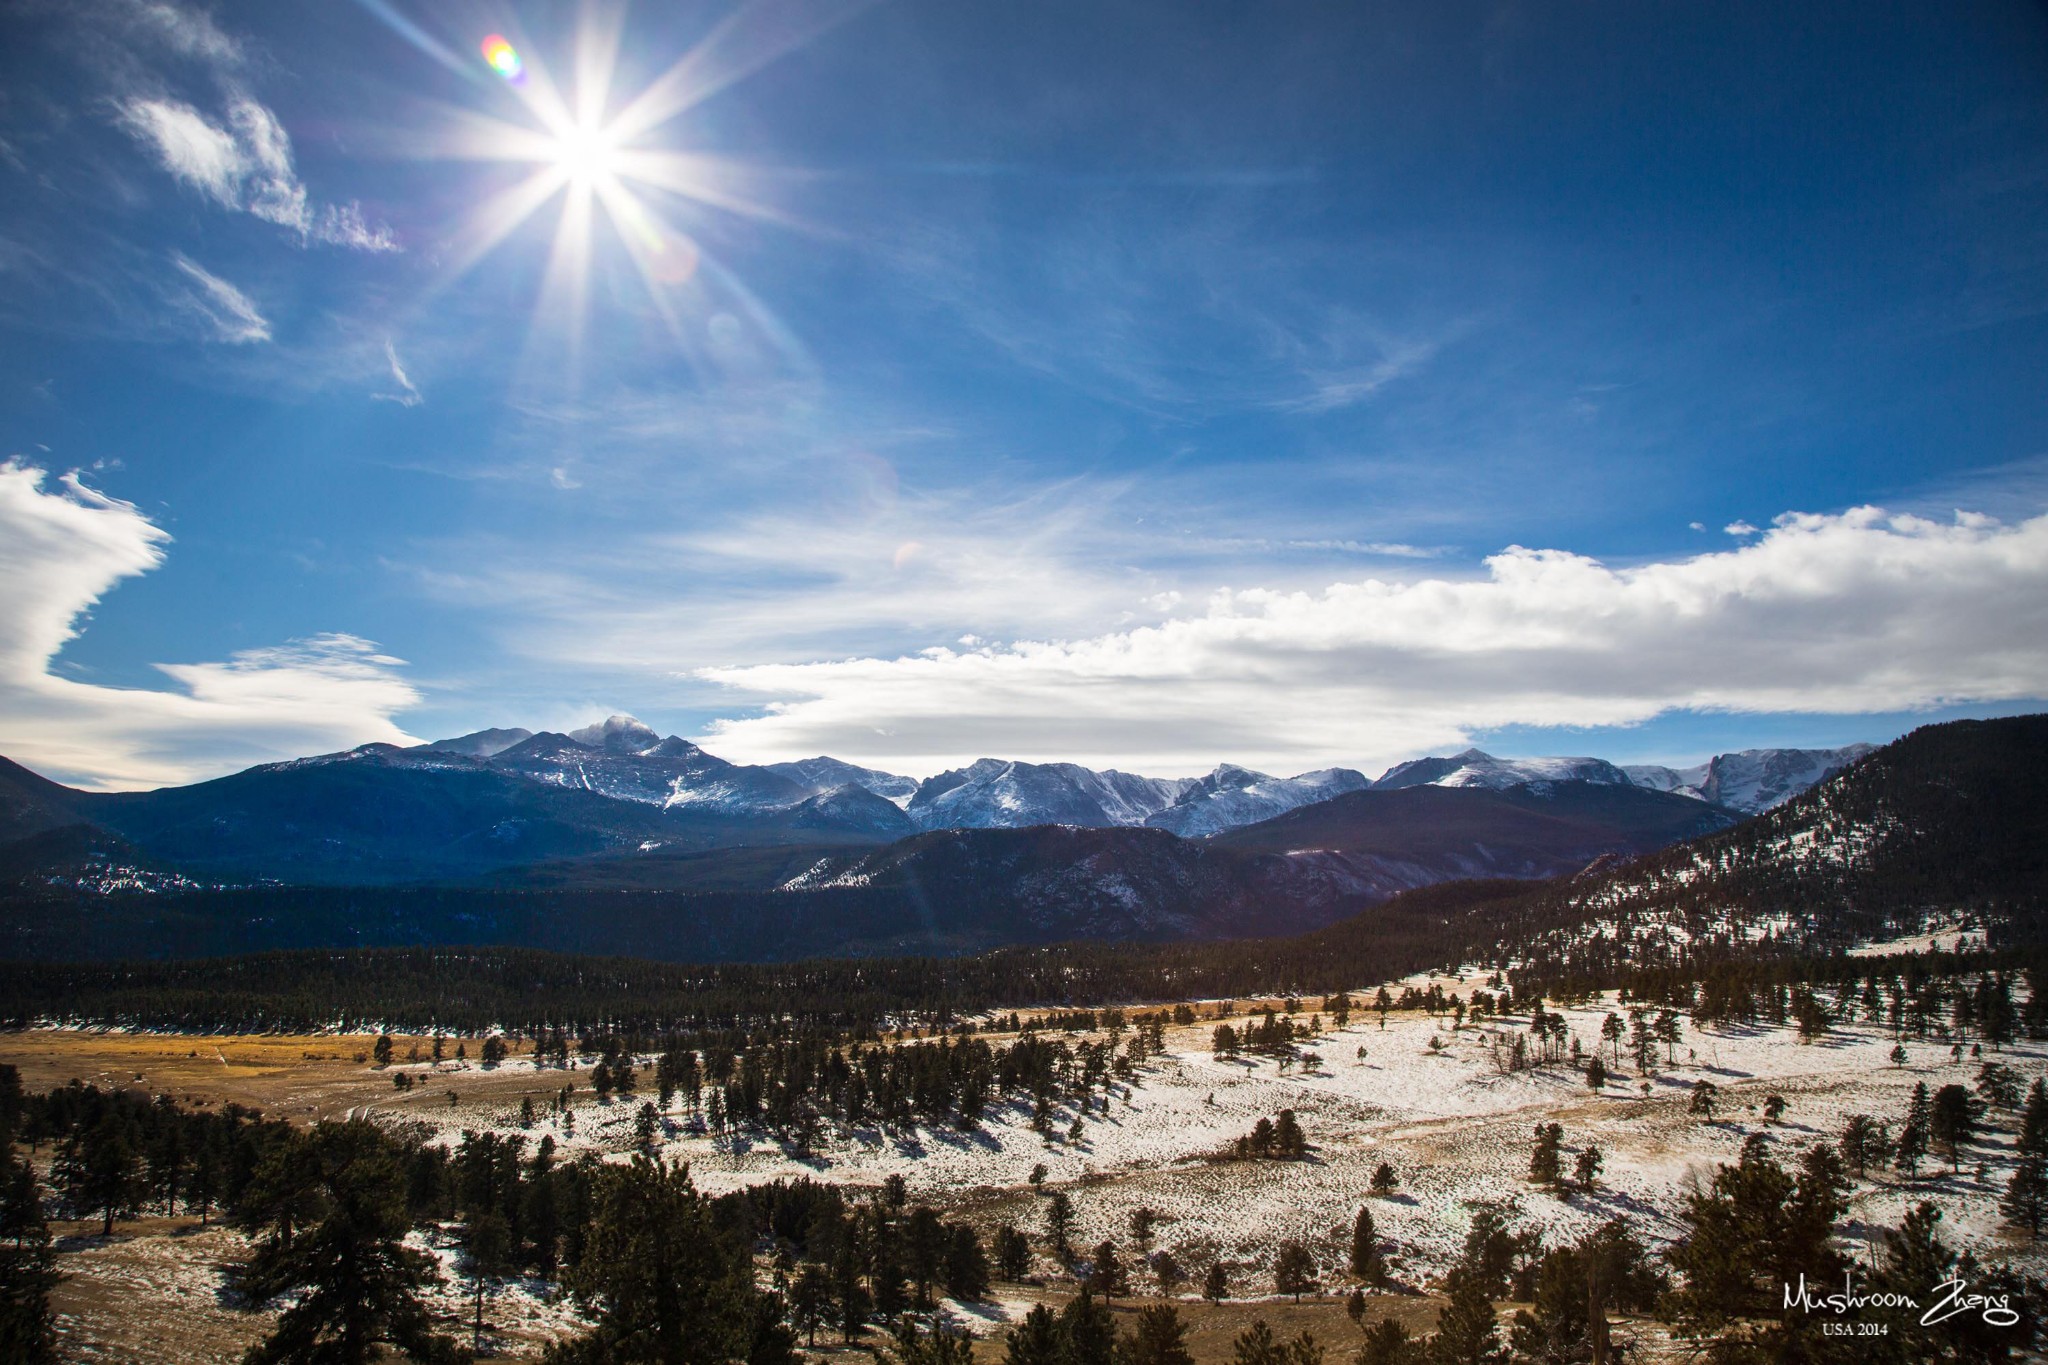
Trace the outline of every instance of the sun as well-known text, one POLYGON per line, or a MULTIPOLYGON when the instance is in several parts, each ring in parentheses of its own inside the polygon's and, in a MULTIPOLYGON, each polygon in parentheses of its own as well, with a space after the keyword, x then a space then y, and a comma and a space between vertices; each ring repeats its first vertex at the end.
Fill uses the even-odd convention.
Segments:
POLYGON ((571 184, 594 187, 600 180, 614 178, 619 174, 620 164, 614 139, 606 129, 572 125, 554 136, 553 157, 555 165, 571 184))
MULTIPOLYGON (((749 187, 758 178, 734 160, 674 147, 677 116, 741 76, 761 59, 759 51, 739 70, 728 69, 713 43, 690 52, 628 99, 613 97, 623 10, 590 11, 578 31, 567 84, 558 86, 541 56, 494 32, 479 45, 484 66, 501 80, 492 83, 510 99, 512 117, 451 106, 443 129, 418 143, 420 154, 431 158, 526 165, 528 173, 477 204, 455 234, 445 280, 463 277, 537 214, 556 205, 558 215, 534 317, 567 320, 572 343, 582 334, 593 256, 602 243, 624 249, 655 307, 679 340, 683 335, 679 298, 706 263, 700 245, 674 220, 692 204, 794 225, 788 217, 768 207, 749 187)), ((738 288, 728 272, 719 272, 723 289, 738 288)))

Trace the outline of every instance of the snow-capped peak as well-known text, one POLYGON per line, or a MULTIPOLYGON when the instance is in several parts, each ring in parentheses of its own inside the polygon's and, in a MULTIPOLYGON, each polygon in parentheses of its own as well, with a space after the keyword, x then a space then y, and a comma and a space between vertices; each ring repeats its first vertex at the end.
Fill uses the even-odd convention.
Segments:
POLYGON ((1620 786, 1631 785, 1628 775, 1603 759, 1579 756, 1502 759, 1473 747, 1453 756, 1416 759, 1391 768, 1372 785, 1381 790, 1423 785, 1506 789, 1535 783, 1573 780, 1620 786))
POLYGON ((614 752, 643 753, 662 743, 661 737, 651 728, 629 715, 614 714, 602 721, 568 732, 568 738, 582 746, 614 752))

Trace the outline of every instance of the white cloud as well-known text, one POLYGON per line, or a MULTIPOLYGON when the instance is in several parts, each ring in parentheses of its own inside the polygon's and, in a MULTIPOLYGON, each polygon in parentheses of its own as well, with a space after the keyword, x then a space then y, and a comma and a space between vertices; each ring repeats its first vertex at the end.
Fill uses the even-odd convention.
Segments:
POLYGON ((221 69, 242 65, 244 53, 238 41, 220 29, 209 14, 202 10, 190 10, 159 0, 120 0, 110 7, 115 15, 125 20, 130 31, 155 37, 177 54, 221 69))
POLYGON ((395 251, 399 247, 387 228, 368 226, 357 204, 314 206, 294 167, 290 138, 271 110, 247 95, 236 95, 228 101, 225 119, 218 124, 190 104, 165 96, 132 96, 119 102, 119 121, 125 129, 155 153, 164 170, 225 208, 244 211, 295 233, 302 242, 318 242, 372 252, 395 251))
POLYGON ((241 181, 246 169, 244 154, 231 133, 215 126, 191 106, 168 99, 134 99, 121 106, 122 123, 134 135, 152 146, 167 171, 226 207, 240 208, 241 181))
POLYGON ((1201 614, 1087 638, 830 662, 702 669, 696 675, 766 699, 766 714, 714 724, 709 742, 733 759, 758 760, 824 752, 921 771, 991 753, 1014 758, 1073 758, 1155 772, 1200 771, 1222 756, 1284 771, 1337 761, 1370 768, 1501 725, 1631 725, 1676 708, 1853 713, 2048 696, 2048 515, 2009 526, 1971 515, 1943 523, 1862 507, 1836 516, 1787 514, 1756 540, 1729 551, 1618 569, 1570 552, 1512 547, 1487 560, 1484 578, 1338 582, 1318 592, 1219 592, 1201 614))
POLYGON ((420 699, 397 671, 400 662, 355 637, 335 633, 236 654, 224 662, 157 665, 177 690, 110 687, 53 674, 51 663, 93 606, 121 581, 161 566, 169 536, 132 505, 91 490, 70 473, 46 490, 46 471, 14 462, 0 463, 0 753, 56 778, 109 789, 183 782, 237 766, 373 741, 413 742, 390 718, 420 699))
POLYGON ((392 342, 387 338, 383 344, 384 354, 387 361, 391 378, 398 387, 399 392, 374 394, 374 398, 395 403, 408 408, 420 405, 425 399, 404 368, 392 342))
POLYGON ((1745 520, 1739 519, 1728 524, 1723 528, 1724 533, 1732 537, 1745 538, 1759 534, 1759 528, 1745 520))
POLYGON ((268 342, 271 338, 270 325, 247 295, 228 282, 212 274, 182 254, 173 252, 172 262, 194 287, 177 291, 174 297, 180 305, 196 315, 209 326, 216 339, 233 344, 268 342))

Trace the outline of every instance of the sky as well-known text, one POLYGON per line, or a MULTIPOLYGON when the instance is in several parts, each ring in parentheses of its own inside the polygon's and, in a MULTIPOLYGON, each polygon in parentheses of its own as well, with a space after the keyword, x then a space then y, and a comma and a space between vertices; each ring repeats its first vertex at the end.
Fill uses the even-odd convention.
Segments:
POLYGON ((2048 666, 2048 7, 2010 3, 1219 4, 804 0, 624 7, 367 0, 307 7, 156 0, 6 0, 0 34, 0 752, 60 780, 105 789, 187 782, 283 757, 506 726, 561 730, 624 711, 739 762, 831 755, 921 777, 984 755, 1185 776, 1227 761, 1283 773, 1465 748, 1686 763, 1739 747, 1883 741, 1929 720, 2041 710, 2048 666))

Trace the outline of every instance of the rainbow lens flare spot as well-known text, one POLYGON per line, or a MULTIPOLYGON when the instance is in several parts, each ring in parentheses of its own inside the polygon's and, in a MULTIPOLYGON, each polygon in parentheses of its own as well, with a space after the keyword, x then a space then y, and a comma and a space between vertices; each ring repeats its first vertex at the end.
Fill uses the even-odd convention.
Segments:
POLYGON ((485 38, 481 45, 482 54, 487 64, 510 83, 519 84, 523 82, 525 74, 522 62, 516 51, 504 37, 494 34, 485 38))

